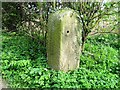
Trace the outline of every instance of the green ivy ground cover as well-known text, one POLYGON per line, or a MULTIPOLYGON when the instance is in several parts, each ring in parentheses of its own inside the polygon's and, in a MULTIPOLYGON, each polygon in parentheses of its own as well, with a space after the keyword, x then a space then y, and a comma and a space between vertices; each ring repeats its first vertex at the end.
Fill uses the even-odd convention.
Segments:
POLYGON ((41 45, 31 40, 25 36, 16 34, 17 33, 3 33, 0 37, 2 37, 2 53, 0 62, 1 64, 1 70, 2 76, 8 83, 10 88, 96 88, 120 88, 120 78, 119 71, 120 73, 119 63, 120 63, 118 53, 120 45, 117 41, 118 37, 117 35, 102 35, 88 38, 87 42, 85 46, 85 52, 84 54, 80 56, 80 68, 74 71, 70 71, 66 73, 59 71, 60 72, 56 71, 50 69, 46 62, 46 58, 43 52, 45 52, 45 48, 41 45))

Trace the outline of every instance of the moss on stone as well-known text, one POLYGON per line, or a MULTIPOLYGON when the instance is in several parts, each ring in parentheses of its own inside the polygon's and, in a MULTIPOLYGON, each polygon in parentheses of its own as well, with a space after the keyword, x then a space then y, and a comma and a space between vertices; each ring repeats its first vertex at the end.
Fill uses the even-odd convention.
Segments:
MULTIPOLYGON (((50 15, 48 21, 48 27, 47 44, 47 51, 48 63, 50 66, 52 68, 56 70, 61 70, 65 71, 72 70, 78 67, 79 67, 79 55, 78 57, 80 50, 79 52, 80 47, 78 42, 78 40, 79 42, 78 37, 81 37, 81 31, 79 21, 77 17, 78 17, 78 15, 74 10, 70 9, 62 9, 64 10, 60 10, 50 15)), ((79 38, 80 40, 82 39, 80 38, 79 38)))

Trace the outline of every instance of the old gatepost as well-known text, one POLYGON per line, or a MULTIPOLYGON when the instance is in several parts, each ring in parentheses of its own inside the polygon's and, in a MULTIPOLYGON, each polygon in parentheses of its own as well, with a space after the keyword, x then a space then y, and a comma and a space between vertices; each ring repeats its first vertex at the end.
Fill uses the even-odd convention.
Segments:
POLYGON ((48 26, 47 43, 47 55, 48 63, 51 68, 55 70, 61 70, 67 72, 67 71, 77 69, 79 67, 81 46, 82 29, 78 18, 80 17, 78 15, 74 10, 70 9, 62 9, 64 10, 55 11, 57 12, 53 13, 49 16, 48 22, 48 26))

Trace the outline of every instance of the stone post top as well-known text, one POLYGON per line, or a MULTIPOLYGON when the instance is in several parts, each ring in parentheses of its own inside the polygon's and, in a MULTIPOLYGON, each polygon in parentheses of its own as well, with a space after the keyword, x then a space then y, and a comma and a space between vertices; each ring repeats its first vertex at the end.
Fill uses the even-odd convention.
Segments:
POLYGON ((53 16, 57 16, 57 18, 61 18, 65 16, 63 15, 73 16, 71 15, 78 17, 79 17, 79 16, 76 11, 70 8, 64 8, 62 9, 61 9, 55 12, 50 14, 50 17, 52 15, 53 16))

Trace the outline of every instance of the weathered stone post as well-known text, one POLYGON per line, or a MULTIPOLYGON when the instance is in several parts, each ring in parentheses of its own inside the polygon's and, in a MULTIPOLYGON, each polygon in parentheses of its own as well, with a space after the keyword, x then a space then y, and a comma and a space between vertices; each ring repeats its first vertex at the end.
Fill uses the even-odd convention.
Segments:
POLYGON ((74 10, 70 9, 62 9, 64 10, 60 10, 50 15, 48 21, 48 26, 47 43, 47 57, 49 66, 55 70, 60 70, 65 71, 65 72, 69 70, 73 70, 79 67, 80 55, 81 49, 80 44, 81 46, 81 42, 82 32, 81 34, 82 29, 80 23, 78 19, 78 15, 74 10))

